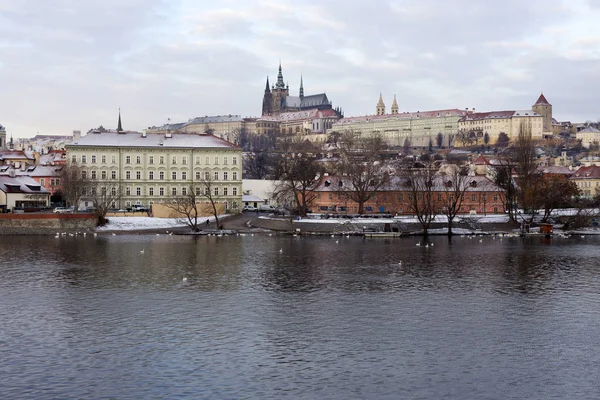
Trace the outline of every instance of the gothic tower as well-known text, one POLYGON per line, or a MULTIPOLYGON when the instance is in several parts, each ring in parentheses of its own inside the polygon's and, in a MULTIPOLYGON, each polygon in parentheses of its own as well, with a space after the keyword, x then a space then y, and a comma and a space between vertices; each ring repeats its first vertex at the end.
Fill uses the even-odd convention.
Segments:
POLYGON ((117 132, 121 132, 123 131, 121 119, 120 108, 119 109, 118 121, 117 132))
POLYGON ((275 115, 285 111, 284 108, 286 99, 289 94, 289 86, 286 86, 283 79, 281 63, 280 62, 279 66, 277 82, 276 83, 272 90, 272 111, 275 115))
POLYGON ((263 98, 262 111, 262 116, 271 115, 272 113, 272 96, 271 91, 269 85, 269 81, 268 77, 267 77, 265 90, 263 98))
POLYGON ((399 111, 397 102, 396 97, 396 95, 394 95, 393 103, 391 107, 391 113, 394 114, 398 114, 399 111))
POLYGON ((302 74, 301 77, 299 93, 300 100, 302 100, 304 98, 304 94, 303 81, 302 74))
POLYGON ((0 124, 0 150, 5 149, 6 149, 6 131, 4 127, 0 124))
POLYGON ((376 106, 376 115, 384 115, 385 113, 385 105, 382 98, 382 94, 380 93, 379 101, 378 102, 376 106))
POLYGON ((542 93, 536 102, 532 107, 533 111, 539 114, 543 117, 543 131, 544 133, 548 132, 552 132, 552 105, 547 101, 545 97, 542 93))

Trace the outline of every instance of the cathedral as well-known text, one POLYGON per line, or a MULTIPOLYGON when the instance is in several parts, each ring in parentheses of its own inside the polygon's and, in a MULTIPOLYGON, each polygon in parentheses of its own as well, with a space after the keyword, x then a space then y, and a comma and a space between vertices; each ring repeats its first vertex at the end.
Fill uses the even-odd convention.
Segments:
MULTIPOLYGON (((267 77, 265 90, 263 98, 262 112, 262 116, 268 116, 277 115, 286 112, 305 110, 312 110, 316 109, 321 110, 332 109, 332 105, 325 93, 304 96, 304 92, 302 76, 300 80, 299 96, 289 96, 289 85, 285 84, 283 77, 281 64, 280 62, 276 84, 270 87, 269 82, 269 78, 267 77)), ((336 108, 335 111, 341 118, 342 114, 340 108, 336 108)))

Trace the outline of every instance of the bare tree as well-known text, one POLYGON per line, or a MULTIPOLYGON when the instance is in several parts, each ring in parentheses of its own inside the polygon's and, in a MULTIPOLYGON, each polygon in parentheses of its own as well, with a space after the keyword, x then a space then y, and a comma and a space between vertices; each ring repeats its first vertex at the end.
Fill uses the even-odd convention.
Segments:
POLYGON ((472 179, 469 175, 469 170, 467 166, 449 165, 445 173, 440 175, 439 179, 441 184, 443 195, 443 199, 441 205, 441 210, 448 220, 448 236, 452 236, 453 221, 460 211, 463 203, 464 195, 470 186, 470 183, 472 179))
POLYGON ((314 156, 308 153, 298 152, 294 151, 296 148, 292 145, 291 151, 281 157, 276 167, 274 176, 277 180, 273 192, 274 197, 283 203, 292 198, 296 205, 296 209, 299 215, 305 216, 310 205, 316 197, 314 190, 317 178, 322 175, 323 169, 314 156))
POLYGON ((337 166, 340 174, 346 177, 351 187, 343 188, 352 200, 358 204, 358 214, 364 214, 364 204, 376 195, 378 191, 387 186, 390 181, 390 175, 385 158, 383 155, 387 147, 383 139, 379 136, 364 137, 354 134, 349 133, 344 135, 340 144, 340 159, 337 166))
POLYGON ((493 174, 494 182, 500 189, 499 193, 509 217, 509 222, 516 222, 516 218, 518 206, 518 199, 516 182, 513 177, 514 163, 510 157, 506 156, 497 158, 494 165, 493 174))
POLYGON ((417 218, 422 227, 424 236, 428 236, 428 231, 432 222, 433 222, 437 213, 437 206, 434 197, 434 185, 435 171, 431 162, 427 162, 423 168, 412 168, 403 171, 401 180, 405 186, 408 192, 408 207, 417 218))
POLYGON ((61 186, 60 190, 62 197, 66 204, 66 206, 71 206, 77 209, 80 199, 90 189, 91 183, 86 169, 75 163, 68 163, 67 165, 63 166, 59 174, 61 186))
POLYGON ((170 202, 164 204, 164 206, 174 211, 179 215, 184 216, 180 219, 194 232, 198 232, 201 230, 199 220, 201 214, 200 203, 200 199, 196 192, 204 190, 199 186, 190 185, 182 195, 173 196, 170 200, 170 202))
POLYGON ((88 197, 91 199, 96 217, 98 226, 104 226, 108 221, 106 217, 109 210, 115 207, 120 200, 122 196, 121 188, 118 182, 98 181, 91 181, 89 187, 86 191, 90 191, 88 197))
POLYGON ((530 122, 521 122, 519 126, 519 132, 512 153, 514 161, 516 176, 517 192, 519 203, 527 217, 525 222, 531 223, 537 213, 540 206, 539 202, 540 198, 537 193, 540 189, 541 179, 541 174, 538 170, 535 160, 535 148, 532 137, 532 128, 530 122))

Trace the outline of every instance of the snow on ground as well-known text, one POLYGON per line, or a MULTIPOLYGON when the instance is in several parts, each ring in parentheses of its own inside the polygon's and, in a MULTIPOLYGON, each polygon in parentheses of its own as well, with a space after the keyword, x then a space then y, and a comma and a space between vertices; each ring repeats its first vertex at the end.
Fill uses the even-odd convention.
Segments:
MULTIPOLYGON (((109 217, 109 223, 102 227, 98 227, 96 230, 100 232, 105 231, 130 231, 150 229, 164 229, 179 227, 185 227, 186 225, 185 221, 179 218, 164 218, 142 217, 109 217)), ((210 219, 211 226, 214 226, 215 217, 203 217, 198 220, 203 223, 205 223, 206 219, 210 219)))

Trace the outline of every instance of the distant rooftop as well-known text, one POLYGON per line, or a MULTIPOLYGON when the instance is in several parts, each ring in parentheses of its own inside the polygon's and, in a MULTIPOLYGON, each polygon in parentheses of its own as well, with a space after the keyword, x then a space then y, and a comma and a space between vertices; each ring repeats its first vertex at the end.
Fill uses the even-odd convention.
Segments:
POLYGON ((174 133, 168 134, 154 133, 143 134, 139 132, 129 131, 120 133, 116 132, 90 133, 86 135, 66 146, 67 148, 92 146, 97 147, 109 146, 126 147, 139 147, 150 148, 148 147, 165 148, 238 148, 234 144, 210 134, 196 134, 174 133))

